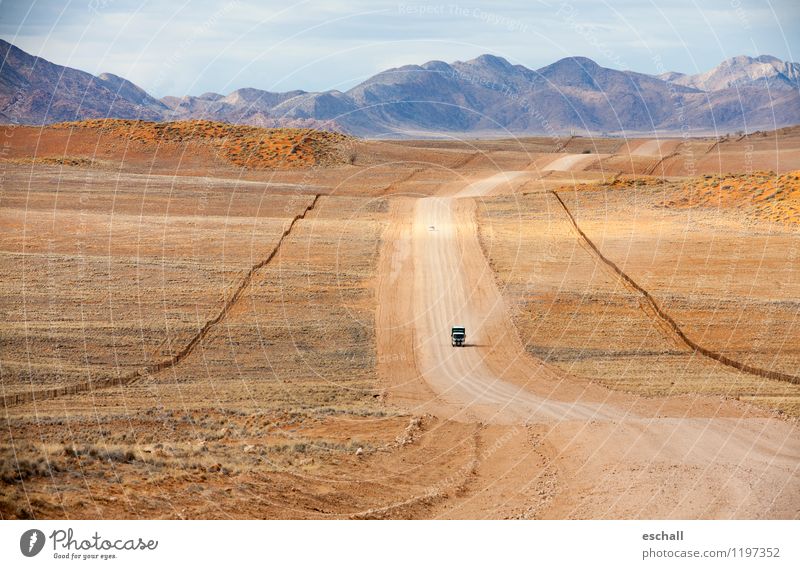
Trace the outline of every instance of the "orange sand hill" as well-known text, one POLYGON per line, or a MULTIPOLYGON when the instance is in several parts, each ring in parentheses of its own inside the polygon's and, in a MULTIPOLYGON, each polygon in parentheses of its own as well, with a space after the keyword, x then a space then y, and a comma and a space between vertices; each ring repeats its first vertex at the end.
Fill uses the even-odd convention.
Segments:
POLYGON ((699 181, 693 180, 684 184, 664 205, 678 208, 701 207, 720 209, 742 209, 749 218, 796 226, 800 224, 800 169, 779 176, 770 172, 758 172, 747 175, 706 176, 699 181))
POLYGON ((115 138, 147 144, 182 143, 201 143, 209 145, 223 158, 237 166, 254 169, 305 167, 320 165, 330 165, 345 161, 343 147, 346 142, 355 139, 338 133, 309 129, 280 128, 269 129, 201 120, 158 123, 135 120, 99 119, 75 122, 61 123, 51 126, 55 130, 92 129, 115 138))
POLYGON ((605 182, 592 182, 576 183, 558 186, 555 190, 562 192, 578 191, 583 192, 600 191, 619 190, 643 187, 653 188, 657 187, 661 188, 666 184, 672 183, 662 178, 639 176, 627 174, 617 175, 605 182))

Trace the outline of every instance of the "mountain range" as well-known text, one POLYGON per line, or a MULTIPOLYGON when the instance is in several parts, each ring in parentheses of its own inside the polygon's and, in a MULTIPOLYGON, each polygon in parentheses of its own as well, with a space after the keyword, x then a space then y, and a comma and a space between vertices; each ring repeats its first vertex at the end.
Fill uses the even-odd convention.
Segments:
POLYGON ((107 117, 160 121, 169 120, 204 119, 261 126, 303 126, 337 130, 363 136, 400 136, 533 134, 655 132, 725 132, 774 128, 800 123, 800 64, 765 55, 757 57, 739 56, 726 60, 707 72, 694 75, 670 72, 658 76, 606 68, 585 57, 568 57, 536 70, 513 64, 500 57, 487 54, 465 62, 432 62, 384 70, 347 91, 308 92, 300 90, 279 93, 252 88, 239 89, 226 95, 215 93, 191 96, 155 98, 130 81, 110 73, 95 75, 45 61, 0 39, 0 123, 39 124, 107 117))

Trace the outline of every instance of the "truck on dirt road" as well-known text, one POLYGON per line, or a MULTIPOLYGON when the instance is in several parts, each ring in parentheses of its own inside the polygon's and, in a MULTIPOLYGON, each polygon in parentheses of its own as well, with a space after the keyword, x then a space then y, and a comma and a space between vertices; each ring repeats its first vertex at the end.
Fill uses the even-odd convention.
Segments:
POLYGON ((465 327, 455 326, 451 328, 451 345, 454 347, 459 346, 463 346, 466 338, 466 334, 465 327))

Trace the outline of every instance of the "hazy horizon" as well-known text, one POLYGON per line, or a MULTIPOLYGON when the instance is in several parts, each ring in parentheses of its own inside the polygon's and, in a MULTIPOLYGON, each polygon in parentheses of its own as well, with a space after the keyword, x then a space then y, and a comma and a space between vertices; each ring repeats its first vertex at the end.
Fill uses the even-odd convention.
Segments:
POLYGON ((568 56, 585 56, 606 67, 656 74, 669 70, 692 74, 706 71, 734 55, 771 55, 794 62, 799 48, 797 35, 787 33, 799 19, 800 6, 792 2, 758 2, 746 0, 674 3, 667 6, 621 1, 598 4, 584 0, 573 2, 514 2, 501 7, 485 3, 353 2, 307 2, 254 4, 236 0, 222 4, 189 1, 176 5, 105 0, 63 6, 51 0, 32 3, 0 1, 0 37, 30 53, 53 62, 96 74, 108 72, 127 78, 155 96, 200 94, 211 91, 225 94, 249 86, 272 91, 348 89, 376 73, 389 68, 435 60, 466 61, 488 52, 534 70, 568 56))

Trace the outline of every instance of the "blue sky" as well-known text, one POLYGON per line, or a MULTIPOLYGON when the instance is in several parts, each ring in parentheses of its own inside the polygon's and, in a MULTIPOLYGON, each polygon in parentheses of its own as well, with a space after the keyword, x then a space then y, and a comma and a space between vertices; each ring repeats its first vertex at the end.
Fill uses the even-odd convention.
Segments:
POLYGON ((488 52, 534 69, 569 55, 584 55, 607 67, 654 73, 670 70, 692 73, 704 71, 731 56, 768 54, 794 61, 800 60, 800 3, 796 0, 643 1, 539 0, 495 2, 393 2, 352 0, 260 2, 241 0, 155 2, 118 0, 84 0, 69 2, 43 1, 0 1, 0 36, 27 51, 54 62, 96 73, 107 71, 126 77, 156 96, 194 94, 210 91, 225 93, 244 86, 273 90, 345 90, 382 69, 435 59, 449 61, 469 59, 488 52))

